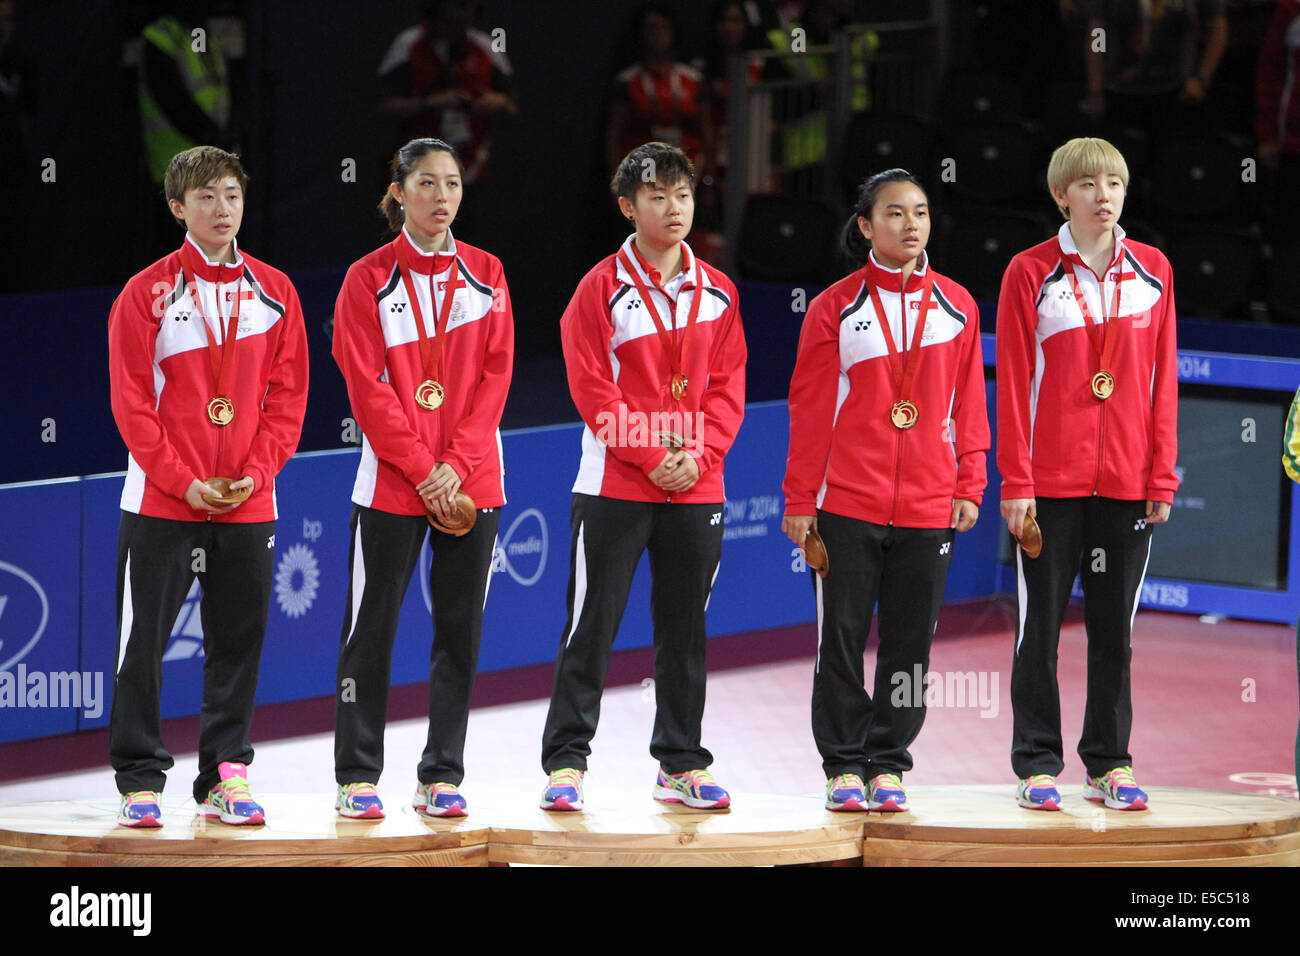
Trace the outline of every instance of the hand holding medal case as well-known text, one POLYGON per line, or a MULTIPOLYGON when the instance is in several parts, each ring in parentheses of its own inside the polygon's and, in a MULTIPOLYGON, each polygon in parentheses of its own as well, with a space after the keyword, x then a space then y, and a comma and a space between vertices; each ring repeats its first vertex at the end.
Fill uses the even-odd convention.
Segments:
POLYGON ((803 550, 808 567, 816 572, 821 578, 825 579, 829 572, 829 558, 823 541, 816 529, 810 528, 806 534, 803 546, 803 550))
POLYGON ((204 501, 214 505, 231 504, 241 503, 250 497, 252 489, 247 487, 232 491, 230 486, 240 479, 222 477, 213 477, 205 479, 204 483, 219 492, 219 497, 214 497, 206 494, 202 495, 204 501))
POLYGON ((1019 543, 1028 558, 1035 559, 1041 554, 1043 543, 1041 531, 1034 518, 1026 513, 1019 541, 1019 543))
POLYGON ((438 516, 435 511, 426 504, 426 517, 432 527, 441 532, 459 537, 468 533, 474 526, 477 515, 477 511, 474 501, 467 494, 458 491, 454 497, 455 507, 450 517, 444 523, 438 516))

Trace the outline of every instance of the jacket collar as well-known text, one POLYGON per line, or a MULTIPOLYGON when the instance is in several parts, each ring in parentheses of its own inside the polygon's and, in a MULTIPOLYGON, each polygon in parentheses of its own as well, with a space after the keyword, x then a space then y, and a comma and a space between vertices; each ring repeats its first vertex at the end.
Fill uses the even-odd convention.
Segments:
MULTIPOLYGON (((631 286, 635 285, 637 280, 648 286, 665 286, 664 280, 658 271, 650 268, 635 248, 635 233, 625 240, 619 251, 624 254, 615 258, 616 276, 620 283, 631 286), (635 277, 626 271, 624 260, 631 264, 636 273, 635 277)), ((696 259, 687 243, 683 240, 682 245, 683 264, 682 273, 684 277, 680 289, 691 288, 699 284, 700 274, 696 259)))
MULTIPOLYGON (((1065 221, 1058 232, 1058 242, 1062 253, 1067 259, 1088 269, 1079 252, 1077 245, 1069 228, 1069 222, 1065 221)), ((1125 251, 1123 240, 1127 234, 1117 222, 1113 227, 1115 240, 1115 253, 1107 267, 1107 271, 1122 259, 1125 251)))
MULTIPOLYGON (((902 270, 889 268, 884 266, 878 262, 873 251, 869 255, 869 264, 874 267, 877 287, 882 291, 898 293, 902 291, 902 270)), ((908 279, 907 292, 918 292, 928 270, 928 252, 923 251, 916 266, 908 279)))
POLYGON ((417 246, 404 225, 395 242, 407 246, 408 258, 414 272, 421 274, 438 274, 449 268, 452 261, 459 253, 452 233, 448 229, 445 248, 437 253, 426 253, 417 246))
POLYGON ((180 253, 182 265, 197 278, 209 282, 233 282, 242 277, 245 264, 244 258, 237 248, 236 240, 232 239, 232 249, 236 255, 233 264, 210 262, 187 231, 180 253))

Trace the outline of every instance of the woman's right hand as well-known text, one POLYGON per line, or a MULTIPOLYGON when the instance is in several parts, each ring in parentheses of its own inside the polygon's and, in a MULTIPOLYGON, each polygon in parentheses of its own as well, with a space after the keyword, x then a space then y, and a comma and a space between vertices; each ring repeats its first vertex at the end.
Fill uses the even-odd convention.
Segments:
POLYGON ((221 497, 221 492, 202 481, 196 478, 191 483, 183 497, 185 501, 193 510, 214 514, 218 514, 231 510, 231 506, 222 506, 212 504, 205 499, 204 494, 217 498, 221 497))
POLYGON ((451 519, 455 509, 455 495, 460 489, 462 482, 461 478, 452 466, 445 462, 438 462, 426 478, 416 486, 417 493, 421 496, 427 508, 432 509, 439 520, 445 523, 451 519))
POLYGON ((1026 514, 1036 518, 1036 502, 1034 498, 1018 498, 1016 499, 1006 499, 1001 502, 1001 513, 1007 523, 1009 529, 1014 537, 1019 541, 1023 528, 1026 514))
POLYGON ((808 516, 788 515, 783 518, 782 527, 782 532, 786 534, 795 545, 802 548, 809 530, 816 530, 817 516, 808 516))

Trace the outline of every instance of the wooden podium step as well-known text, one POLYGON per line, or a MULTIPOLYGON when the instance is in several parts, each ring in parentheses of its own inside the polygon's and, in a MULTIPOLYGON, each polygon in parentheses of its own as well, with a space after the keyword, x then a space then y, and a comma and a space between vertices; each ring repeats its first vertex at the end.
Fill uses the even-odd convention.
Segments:
POLYGON ((797 796, 733 794, 733 809, 713 812, 654 802, 645 791, 588 790, 585 813, 547 813, 516 794, 494 801, 475 801, 470 817, 452 821, 426 819, 405 805, 389 806, 386 820, 367 822, 338 818, 329 795, 259 794, 269 822, 262 827, 230 827, 195 816, 192 802, 163 800, 164 827, 146 832, 116 826, 116 801, 67 801, 0 806, 0 865, 95 866, 310 866, 333 865, 455 866, 518 864, 597 866, 738 866, 836 864, 879 866, 1092 865, 1240 866, 1300 865, 1300 802, 1267 796, 1183 788, 1149 787, 1152 809, 1136 812, 1107 810, 1083 800, 1073 788, 1062 788, 1066 806, 1059 812, 1029 811, 1016 806, 1013 786, 920 786, 909 788, 910 812, 890 814, 829 813, 818 795, 797 796))

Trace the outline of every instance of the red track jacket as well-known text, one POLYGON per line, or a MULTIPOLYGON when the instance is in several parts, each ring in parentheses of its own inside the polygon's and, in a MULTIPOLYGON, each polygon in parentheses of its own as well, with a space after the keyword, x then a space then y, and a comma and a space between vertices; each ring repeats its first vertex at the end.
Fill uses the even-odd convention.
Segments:
POLYGON ((656 502, 713 503, 724 501, 723 462, 743 421, 746 348, 735 286, 724 274, 700 261, 683 242, 683 272, 665 285, 676 298, 675 305, 651 283, 632 247, 632 236, 621 247, 653 297, 658 314, 675 345, 683 339, 694 295, 703 295, 683 372, 689 385, 682 401, 672 399, 670 361, 633 282, 615 255, 601 261, 582 279, 561 320, 562 343, 571 395, 586 426, 582 440, 582 457, 573 492, 632 501, 656 502), (655 431, 677 433, 699 465, 700 479, 687 492, 670 497, 647 478, 667 454, 655 431))
POLYGON ((1003 478, 1002 498, 1102 496, 1122 500, 1148 500, 1171 503, 1179 482, 1174 471, 1177 452, 1177 361, 1172 270, 1165 256, 1153 247, 1124 238, 1123 230, 1116 226, 1116 257, 1106 271, 1104 286, 1080 258, 1066 222, 1057 236, 1014 256, 1004 275, 998 303, 997 330, 998 466, 1003 478), (1102 293, 1109 310, 1117 278, 1121 283, 1119 336, 1110 369, 1116 381, 1114 393, 1103 402, 1093 395, 1090 382, 1100 363, 1066 274, 1072 268, 1094 321, 1103 322, 1102 293))
MULTIPOLYGON (((919 411, 918 423, 906 431, 895 428, 889 415, 897 394, 885 340, 867 285, 868 267, 863 267, 825 290, 811 302, 802 327, 790 392, 790 443, 784 487, 785 515, 814 516, 818 509, 872 523, 921 528, 949 528, 954 498, 980 503, 986 483, 986 453, 990 445, 977 307, 967 290, 937 272, 911 398, 919 411)), ((910 276, 904 293, 900 271, 875 266, 882 301, 897 350, 910 349, 920 308, 927 262, 910 276)))
POLYGON ((402 231, 396 239, 351 265, 336 303, 332 353, 346 382, 353 413, 363 433, 362 454, 351 500, 357 504, 400 515, 425 515, 425 508, 415 488, 441 460, 451 465, 462 479, 462 490, 482 509, 505 505, 499 426, 512 374, 514 337, 512 305, 499 258, 448 236, 447 252, 434 256, 422 253, 402 231), (396 262, 397 243, 408 243, 420 263, 413 278, 427 334, 432 337, 451 259, 457 259, 458 279, 466 285, 456 291, 448 322, 437 381, 445 388, 445 401, 437 410, 426 410, 415 402, 416 389, 425 378, 414 315, 396 262), (436 301, 429 301, 430 268, 439 276, 436 301))
POLYGON ((219 291, 221 326, 213 341, 221 342, 235 293, 241 296, 236 345, 227 394, 236 408, 234 420, 222 428, 210 423, 206 405, 217 393, 210 361, 207 331, 184 278, 180 251, 168 255, 132 278, 112 306, 108 325, 112 411, 130 456, 120 508, 136 514, 173 520, 204 521, 210 517, 186 504, 182 497, 195 478, 252 476, 255 483, 253 496, 229 513, 210 516, 213 522, 248 523, 275 519, 274 477, 297 448, 306 407, 309 367, 304 322, 296 291, 285 274, 236 249, 236 263, 224 266, 211 265, 187 236, 204 316, 217 325, 219 291))

